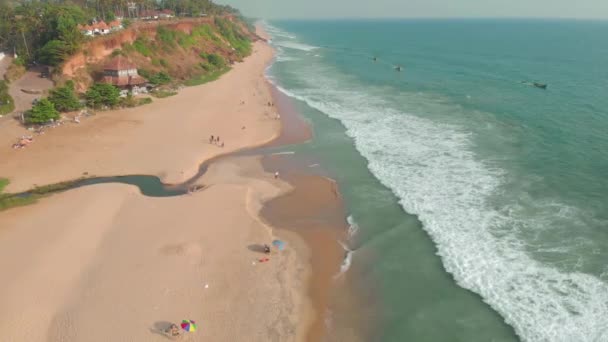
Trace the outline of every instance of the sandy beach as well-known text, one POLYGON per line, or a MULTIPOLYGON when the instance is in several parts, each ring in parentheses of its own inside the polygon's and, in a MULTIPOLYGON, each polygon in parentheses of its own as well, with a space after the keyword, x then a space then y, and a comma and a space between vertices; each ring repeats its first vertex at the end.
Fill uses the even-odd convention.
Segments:
POLYGON ((152 105, 116 111, 100 112, 78 124, 74 123, 48 130, 46 134, 35 137, 35 142, 23 150, 12 150, 11 145, 20 136, 30 134, 13 120, 0 125, 0 155, 2 159, 0 175, 12 180, 6 191, 13 192, 25 190, 36 184, 41 185, 77 178, 86 173, 90 176, 140 174, 157 175, 166 183, 180 183, 195 174, 201 162, 215 156, 244 148, 263 144, 276 137, 280 129, 280 121, 276 119, 276 108, 268 105, 272 100, 268 85, 263 73, 273 54, 271 47, 261 41, 254 44, 254 53, 243 62, 234 65, 232 70, 216 81, 199 86, 182 89, 178 95, 163 99, 155 99, 152 105), (208 142, 211 135, 219 137, 224 144, 223 148, 208 142))
MULTIPOLYGON (((161 330, 184 319, 197 320, 199 331, 183 335, 183 340, 248 341, 300 341, 310 339, 309 328, 315 320, 314 305, 309 298, 312 252, 303 239, 290 231, 273 228, 258 216, 265 202, 293 191, 292 185, 264 170, 259 157, 222 158, 213 164, 197 183, 205 186, 203 191, 177 197, 157 198, 143 196, 136 187, 118 184, 106 184, 83 187, 44 198, 34 205, 0 212, 0 263, 5 275, 0 285, 0 329, 3 339, 10 341, 167 341, 161 330), (262 245, 278 238, 289 243, 284 251, 274 251, 267 262, 260 262, 262 245)), ((10 122, 2 126, 0 176, 11 179, 8 191, 26 190, 35 184, 47 184, 89 175, 157 174, 166 183, 179 183, 194 175, 202 161, 240 149, 264 144, 276 138, 281 130, 281 121, 276 119, 276 107, 267 104, 274 101, 263 73, 274 52, 264 42, 257 42, 252 55, 219 80, 205 85, 184 89, 176 96, 134 109, 100 113, 87 120, 49 130, 26 149, 17 151, 10 149, 7 136, 24 134, 10 122), (220 136, 224 148, 208 143, 209 135, 220 136)), ((339 256, 328 263, 332 272, 339 266, 339 256)))
POLYGON ((142 196, 136 188, 124 185, 98 185, 73 190, 48 198, 33 206, 14 209, 0 214, 0 262, 5 274, 0 289, 0 328, 8 341, 166 341, 161 332, 171 323, 191 318, 198 322, 200 330, 187 336, 189 340, 236 341, 246 337, 251 341, 299 341, 306 330, 301 319, 309 304, 302 294, 306 288, 308 273, 306 258, 296 257, 296 247, 270 256, 270 262, 259 263, 261 244, 272 241, 273 232, 256 218, 262 202, 289 189, 261 171, 258 160, 252 157, 247 160, 214 164, 203 178, 209 189, 187 196, 168 198, 151 198, 142 196))

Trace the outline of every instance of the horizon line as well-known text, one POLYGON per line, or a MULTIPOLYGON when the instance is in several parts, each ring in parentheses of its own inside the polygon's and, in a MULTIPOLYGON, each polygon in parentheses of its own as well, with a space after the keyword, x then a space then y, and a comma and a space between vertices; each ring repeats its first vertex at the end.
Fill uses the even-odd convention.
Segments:
POLYGON ((262 17, 250 17, 261 20, 292 20, 315 21, 338 20, 415 20, 557 20, 580 21, 608 21, 608 18, 600 17, 535 17, 531 16, 527 17, 523 16, 523 17, 510 16, 506 17, 494 17, 490 16, 484 17, 480 16, 472 17, 456 16, 452 17, 444 16, 446 17, 435 17, 429 16, 427 17, 316 17, 270 17, 266 18, 262 17))

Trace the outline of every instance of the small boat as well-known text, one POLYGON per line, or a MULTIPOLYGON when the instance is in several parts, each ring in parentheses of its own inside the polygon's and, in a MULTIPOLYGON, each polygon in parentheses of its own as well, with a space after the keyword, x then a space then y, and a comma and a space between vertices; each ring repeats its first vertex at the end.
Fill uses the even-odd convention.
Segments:
POLYGON ((533 86, 534 86, 541 89, 547 89, 547 84, 535 82, 534 81, 533 86))
POLYGON ((395 70, 399 72, 401 72, 403 69, 403 67, 399 65, 395 67, 395 70))

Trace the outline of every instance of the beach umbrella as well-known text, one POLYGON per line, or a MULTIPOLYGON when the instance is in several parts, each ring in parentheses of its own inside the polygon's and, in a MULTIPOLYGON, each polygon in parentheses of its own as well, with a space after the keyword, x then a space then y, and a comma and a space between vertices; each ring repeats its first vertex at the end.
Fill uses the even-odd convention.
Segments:
POLYGON ((283 241, 279 240, 274 240, 271 244, 280 250, 283 250, 285 247, 285 243, 283 241))
POLYGON ((191 332, 196 331, 197 327, 195 321, 191 320, 182 320, 181 326, 184 331, 191 332))

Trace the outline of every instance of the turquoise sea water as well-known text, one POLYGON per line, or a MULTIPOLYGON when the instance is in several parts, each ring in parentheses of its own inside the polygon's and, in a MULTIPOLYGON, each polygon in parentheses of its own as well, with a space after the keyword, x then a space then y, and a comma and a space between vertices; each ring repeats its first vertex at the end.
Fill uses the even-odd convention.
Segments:
MULTIPOLYGON (((292 150, 313 156, 339 181, 352 222, 351 239, 344 243, 354 251, 345 275, 374 311, 362 310, 360 316, 370 324, 368 341, 608 341, 608 59, 608 22, 560 21, 420 20, 412 21, 281 21, 266 23, 278 53, 268 77, 285 93, 295 99, 298 110, 314 124, 315 140, 292 150), (546 91, 521 81, 549 83, 546 91), (403 72, 395 72, 394 65, 403 65, 403 72)), ((333 331, 358 330, 340 318, 354 315, 333 311, 328 323, 333 331)))

